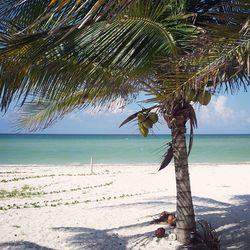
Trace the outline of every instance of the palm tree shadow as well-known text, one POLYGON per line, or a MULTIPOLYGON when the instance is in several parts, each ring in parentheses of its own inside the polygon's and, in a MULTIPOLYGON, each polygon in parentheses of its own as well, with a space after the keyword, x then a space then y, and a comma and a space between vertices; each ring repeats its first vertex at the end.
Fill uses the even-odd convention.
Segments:
POLYGON ((66 231, 74 234, 68 240, 69 245, 75 249, 84 249, 107 250, 112 250, 116 249, 123 250, 128 249, 127 246, 129 241, 132 242, 132 247, 140 246, 144 246, 148 244, 152 240, 153 236, 153 232, 150 231, 142 234, 138 234, 131 236, 121 236, 117 233, 111 231, 115 230, 119 231, 120 229, 127 228, 131 227, 131 229, 135 226, 144 226, 142 225, 138 225, 134 224, 129 226, 107 229, 103 230, 83 227, 66 227, 54 228, 54 230, 66 231))
MULTIPOLYGON (((219 236, 221 236, 221 249, 239 249, 246 250, 250 249, 250 195, 233 196, 233 200, 237 200, 237 205, 233 205, 215 200, 201 197, 193 197, 195 206, 195 210, 197 219, 202 219, 208 221, 218 232, 219 236)), ((70 234, 66 242, 74 249, 114 250, 115 249, 123 250, 128 249, 139 249, 148 245, 154 238, 154 230, 159 226, 150 224, 151 220, 154 215, 146 216, 142 217, 144 221, 140 223, 134 223, 114 228, 98 229, 83 227, 66 227, 52 228, 55 230, 64 231, 70 234), (124 230, 132 233, 119 234, 124 230), (143 231, 139 229, 143 227, 143 231)), ((19 241, 15 242, 6 242, 0 244, 0 249, 17 250, 24 249, 47 250, 53 250, 55 249, 43 247, 32 242, 24 241, 19 241)), ((155 205, 159 206, 163 209, 167 209, 168 205, 172 204, 167 202, 152 204, 150 206, 155 205)), ((186 248, 180 247, 177 249, 188 249, 186 248)), ((135 207, 138 204, 134 203, 135 207)), ((127 204, 123 204, 125 207, 127 204)))
POLYGON ((7 250, 25 250, 29 249, 36 250, 55 250, 55 249, 44 247, 32 242, 26 241, 10 241, 12 242, 8 242, 0 243, 0 249, 2 250, 6 249, 7 250))
POLYGON ((126 241, 122 238, 120 237, 116 234, 108 234, 109 230, 102 230, 83 227, 61 227, 59 228, 54 228, 54 230, 66 231, 67 232, 73 233, 73 236, 68 239, 68 241, 69 245, 75 249, 89 249, 102 250, 106 249, 108 250, 115 249, 119 249, 123 250, 126 249, 126 241))
POLYGON ((211 199, 196 197, 194 197, 194 203, 199 202, 204 202, 208 206, 195 206, 196 218, 205 220, 211 224, 213 228, 215 228, 221 238, 221 249, 233 249, 250 250, 250 195, 241 195, 239 196, 235 196, 231 199, 237 202, 238 205, 232 205, 228 203, 224 203, 211 199))
MULTIPOLYGON (((109 250, 115 250, 113 249, 126 250, 129 245, 129 249, 139 249, 140 247, 144 247, 153 240, 154 236, 154 231, 158 226, 151 223, 155 214, 152 215, 146 215, 142 218, 143 222, 138 223, 134 223, 122 226, 113 228, 101 229, 82 227, 66 227, 52 228, 55 230, 65 231, 73 235, 68 238, 68 243, 75 249, 82 249, 109 250), (119 233, 124 230, 127 230, 126 236, 119 235, 119 233), (143 228, 143 234, 139 228, 143 228), (129 229, 131 233, 127 233, 129 229)), ((138 209, 142 209, 146 207, 157 207, 166 208, 174 205, 173 201, 174 197, 170 196, 168 197, 160 197, 154 200, 142 202, 128 203, 124 203, 117 205, 109 205, 105 206, 105 209, 117 208, 122 207, 138 207, 138 209)))
MULTIPOLYGON (((228 203, 218 201, 213 199, 198 197, 193 197, 195 205, 196 218, 208 221, 218 232, 219 236, 221 236, 221 249, 237 249, 250 250, 250 195, 244 195, 242 196, 236 196, 232 198, 240 205, 232 205, 228 203)), ((154 231, 158 226, 147 228, 152 220, 149 219, 155 215, 153 215, 143 217, 148 220, 140 223, 131 224, 115 228, 102 229, 97 229, 82 227, 66 227, 54 228, 54 230, 63 230, 74 234, 69 239, 69 244, 73 246, 76 249, 81 249, 110 250, 117 249, 121 250, 130 249, 138 249, 147 245, 154 239, 154 231), (139 227, 143 228, 144 233, 131 234, 124 236, 119 235, 119 230, 127 229, 136 232, 139 227)), ((159 204, 163 209, 167 207, 167 201, 166 204, 159 204)), ((178 249, 188 249, 180 246, 178 249)), ((199 247, 197 249, 202 250, 199 247)))

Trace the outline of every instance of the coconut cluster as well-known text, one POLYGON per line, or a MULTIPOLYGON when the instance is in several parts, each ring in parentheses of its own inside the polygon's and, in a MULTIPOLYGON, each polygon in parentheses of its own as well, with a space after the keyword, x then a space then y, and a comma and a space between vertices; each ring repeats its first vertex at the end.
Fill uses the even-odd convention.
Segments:
POLYGON ((187 98, 187 101, 191 102, 191 101, 195 102, 199 102, 202 105, 206 105, 204 106, 208 105, 211 100, 211 98, 212 96, 210 92, 206 90, 205 91, 201 90, 199 91, 193 90, 191 90, 188 94, 186 100, 187 98))
POLYGON ((153 126, 158 120, 158 115, 154 112, 150 112, 146 113, 142 112, 137 113, 138 125, 140 133, 143 137, 147 137, 148 133, 149 133, 149 129, 153 127, 153 126))

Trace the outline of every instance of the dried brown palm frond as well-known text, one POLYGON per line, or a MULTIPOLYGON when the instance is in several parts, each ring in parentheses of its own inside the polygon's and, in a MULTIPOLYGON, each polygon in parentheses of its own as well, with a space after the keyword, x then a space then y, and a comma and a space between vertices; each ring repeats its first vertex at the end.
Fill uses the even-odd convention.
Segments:
POLYGON ((216 231, 211 225, 211 224, 204 220, 200 220, 198 221, 197 222, 197 240, 198 240, 204 244, 206 245, 209 250, 219 250, 220 248, 220 240, 221 240, 216 231))

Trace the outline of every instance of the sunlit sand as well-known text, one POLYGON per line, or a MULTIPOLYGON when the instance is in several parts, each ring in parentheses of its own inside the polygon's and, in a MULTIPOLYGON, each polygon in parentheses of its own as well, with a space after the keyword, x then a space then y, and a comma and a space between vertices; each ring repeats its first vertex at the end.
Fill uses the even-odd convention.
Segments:
MULTIPOLYGON (((176 200, 175 195, 175 179, 173 166, 169 166, 166 170, 158 172, 158 165, 138 166, 121 165, 117 166, 101 165, 92 167, 95 173, 91 173, 91 166, 85 166, 28 166, 24 167, 6 166, 0 167, 0 209, 0 249, 89 249, 94 250, 105 249, 177 249, 180 244, 167 238, 157 239, 154 235, 154 231, 159 227, 163 226, 167 233, 174 232, 173 228, 163 224, 159 225, 150 223, 164 210, 174 212, 176 200)), ((190 172, 196 219, 204 219, 211 223, 222 237, 221 242, 222 249, 250 249, 250 184, 249 180, 250 172, 250 165, 194 165, 190 166, 190 172)))

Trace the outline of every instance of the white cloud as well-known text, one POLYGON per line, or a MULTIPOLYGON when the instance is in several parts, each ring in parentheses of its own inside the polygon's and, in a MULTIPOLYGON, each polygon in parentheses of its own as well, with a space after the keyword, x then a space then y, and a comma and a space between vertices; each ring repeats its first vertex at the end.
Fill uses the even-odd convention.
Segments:
POLYGON ((198 112, 200 113, 200 118, 202 121, 206 121, 211 119, 210 110, 207 106, 202 106, 199 110, 198 112))
POLYGON ((213 107, 216 114, 222 118, 227 119, 229 119, 233 117, 234 116, 234 112, 231 108, 227 107, 227 97, 223 96, 219 96, 212 104, 213 104, 213 107))
POLYGON ((125 100, 121 98, 117 98, 116 100, 112 102, 107 106, 99 106, 90 108, 85 110, 86 113, 93 114, 103 114, 107 115, 121 113, 124 111, 125 105, 125 100))
POLYGON ((216 98, 214 96, 211 102, 208 106, 201 106, 197 111, 198 118, 201 123, 215 127, 222 127, 227 125, 232 124, 242 123, 247 122, 245 123, 250 123, 250 118, 249 113, 245 110, 243 109, 239 110, 233 109, 230 105, 228 101, 228 97, 224 96, 220 96, 216 98))
POLYGON ((113 120, 117 118, 116 117, 120 119, 124 119, 128 116, 136 112, 128 107, 126 107, 120 104, 124 104, 124 102, 119 102, 117 101, 112 103, 109 107, 91 107, 86 109, 80 110, 76 110, 72 112, 68 115, 69 120, 70 120, 76 123, 80 123, 85 122, 86 124, 86 120, 91 121, 93 121, 93 119, 103 119, 103 120, 105 124, 106 118, 110 119, 111 115, 113 120))
POLYGON ((69 119, 76 122, 80 122, 81 120, 81 115, 78 111, 78 113, 71 113, 69 117, 69 119))

